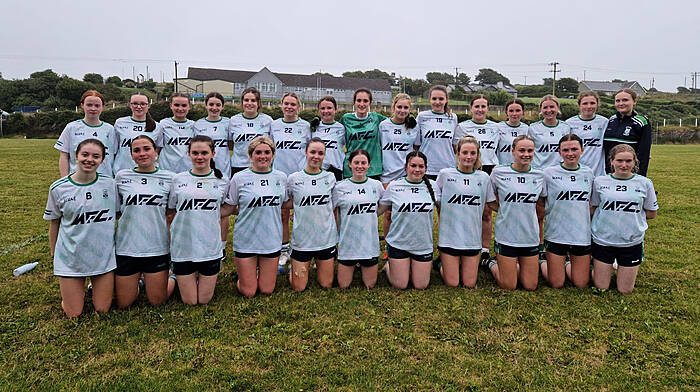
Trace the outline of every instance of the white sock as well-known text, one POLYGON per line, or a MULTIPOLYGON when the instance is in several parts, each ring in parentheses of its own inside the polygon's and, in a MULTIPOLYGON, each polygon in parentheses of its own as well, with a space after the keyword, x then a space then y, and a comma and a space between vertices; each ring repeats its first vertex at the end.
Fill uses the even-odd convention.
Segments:
POLYGON ((487 253, 488 255, 489 251, 489 248, 482 248, 481 252, 483 253, 487 253))

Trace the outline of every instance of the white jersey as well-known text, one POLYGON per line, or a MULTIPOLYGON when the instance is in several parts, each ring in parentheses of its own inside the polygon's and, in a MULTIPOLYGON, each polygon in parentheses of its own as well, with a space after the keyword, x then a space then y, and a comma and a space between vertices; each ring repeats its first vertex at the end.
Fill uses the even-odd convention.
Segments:
POLYGON ((447 168, 441 170, 437 178, 435 191, 440 207, 439 231, 438 246, 456 249, 481 249, 482 217, 486 201, 487 191, 490 184, 489 175, 479 169, 469 173, 464 173, 455 168, 447 168))
POLYGON ((131 143, 134 138, 140 135, 145 135, 149 137, 155 142, 156 148, 162 148, 163 144, 162 129, 158 124, 152 132, 146 132, 146 121, 140 121, 134 120, 130 115, 116 120, 114 126, 116 137, 116 149, 113 168, 115 175, 122 169, 131 169, 137 166, 131 157, 131 143))
POLYGON ((246 169, 234 174, 230 183, 225 203, 234 206, 238 206, 239 212, 235 220, 233 236, 233 249, 237 252, 260 254, 269 254, 281 250, 282 237, 281 204, 287 200, 286 189, 286 175, 280 171, 274 170, 262 173, 246 169))
POLYGON ((159 156, 159 167, 163 169, 178 173, 185 172, 192 168, 191 160, 188 155, 189 144, 194 134, 192 129, 193 121, 188 119, 182 122, 176 121, 171 118, 167 118, 160 121, 160 125, 163 133, 163 148, 159 156))
POLYGON ((459 127, 456 133, 455 140, 455 145, 463 136, 472 136, 478 140, 480 145, 481 163, 486 166, 498 165, 497 149, 499 141, 500 134, 497 123, 488 120, 484 123, 477 123, 472 120, 468 120, 459 124, 459 127))
POLYGON ((338 260, 360 260, 378 257, 380 253, 380 246, 378 236, 378 228, 377 205, 384 192, 384 188, 380 182, 368 177, 363 183, 356 183, 349 178, 338 183, 333 190, 333 204, 338 210, 339 237, 338 248, 338 260))
POLYGON ((76 184, 68 175, 56 181, 51 185, 43 219, 48 220, 60 219, 60 223, 54 256, 54 275, 68 277, 80 277, 100 275, 116 269, 114 233, 114 226, 117 208, 117 195, 114 180, 109 176, 98 174, 95 180, 88 184, 76 184))
POLYGON ((610 175, 595 177, 591 199, 591 205, 597 207, 592 220, 592 240, 598 244, 606 246, 629 247, 643 242, 645 232, 648 227, 645 210, 653 211, 658 210, 658 204, 654 187, 650 179, 636 173, 631 179, 617 179, 610 175))
POLYGON ((333 173, 325 171, 315 174, 309 174, 305 170, 291 174, 287 179, 287 189, 288 197, 293 199, 294 216, 291 245, 293 250, 306 251, 316 251, 330 248, 337 244, 337 228, 333 213, 332 192, 336 182, 333 173))
POLYGON ((490 177, 491 185, 489 189, 487 200, 489 202, 499 200, 499 207, 495 223, 495 239, 498 243, 514 247, 534 247, 539 245, 539 226, 536 211, 536 204, 542 192, 544 179, 542 171, 534 168, 527 172, 518 172, 510 166, 497 166, 492 172, 490 177))
POLYGON ((331 166, 339 170, 343 171, 343 164, 345 157, 345 153, 344 149, 345 145, 345 127, 338 122, 328 124, 321 122, 312 134, 312 137, 318 137, 322 139, 326 146, 326 152, 322 167, 323 170, 327 170, 331 166))
POLYGON ((425 182, 414 183, 410 182, 405 178, 390 182, 379 203, 385 205, 391 205, 391 215, 392 221, 389 231, 386 236, 386 243, 398 249, 415 254, 425 254, 433 252, 433 215, 434 205, 425 182))
POLYGON ((208 175, 196 175, 188 171, 179 173, 174 176, 171 188, 169 193, 168 208, 177 211, 170 227, 170 238, 171 260, 175 262, 191 261, 196 262, 208 261, 221 258, 223 254, 220 224, 220 206, 223 201, 227 187, 227 180, 216 178, 213 169, 208 175))
POLYGON ((272 122, 270 136, 275 143, 276 149, 275 157, 273 163, 273 168, 279 170, 288 175, 304 169, 306 161, 305 154, 305 149, 307 144, 311 137, 310 124, 306 121, 302 119, 289 123, 280 118, 272 122))
POLYGON ((138 172, 132 169, 124 169, 117 173, 115 180, 119 197, 119 211, 121 215, 118 221, 116 236, 116 254, 125 256, 138 257, 149 257, 169 254, 169 246, 168 229, 166 221, 166 209, 174 173, 166 170, 158 169, 153 172, 138 172))
POLYGON ((244 168, 250 166, 250 161, 248 155, 248 148, 250 141, 259 136, 270 136, 270 126, 273 120, 268 114, 260 113, 255 117, 250 119, 244 116, 242 112, 234 116, 229 120, 228 131, 229 136, 234 143, 233 152, 231 159, 231 166, 237 168, 244 168))
POLYGON ((438 114, 431 111, 421 111, 416 118, 417 124, 416 128, 418 135, 415 144, 421 147, 418 149, 427 156, 427 167, 426 174, 433 175, 437 175, 441 169, 454 166, 456 161, 453 144, 455 143, 455 132, 458 126, 458 120, 456 114, 452 113, 448 116, 447 114, 438 114))
POLYGON ((379 130, 382 155, 383 171, 381 177, 381 181, 385 184, 402 177, 406 175, 405 168, 405 162, 406 156, 413 150, 413 146, 417 143, 418 131, 416 128, 408 129, 405 124, 396 124, 390 118, 382 121, 379 126, 379 130))
POLYGON ((544 184, 541 196, 546 198, 545 207, 544 239, 548 241, 563 244, 582 246, 590 246, 590 206, 589 202, 594 176, 590 168, 581 164, 577 170, 566 169, 561 165, 547 167, 543 170, 544 176, 544 184))
POLYGON ((230 155, 228 147, 228 142, 230 138, 229 131, 229 118, 225 117, 221 117, 219 121, 212 122, 204 118, 197 120, 192 127, 194 135, 204 135, 209 137, 213 140, 215 152, 214 158, 215 166, 222 172, 223 177, 227 179, 231 177, 231 168, 230 155))
POLYGON ((499 134, 498 151, 497 153, 499 165, 509 165, 514 162, 514 158, 512 154, 512 145, 515 138, 521 135, 527 135, 529 126, 526 124, 521 122, 517 127, 512 126, 505 121, 498 123, 499 134))
POLYGON ((78 145, 84 140, 92 138, 100 140, 106 146, 106 154, 102 163, 97 170, 98 173, 113 177, 113 156, 116 146, 116 137, 113 126, 105 122, 101 122, 99 126, 90 126, 82 120, 77 120, 67 124, 54 146, 55 149, 69 154, 69 173, 74 173, 77 169, 76 150, 78 145))
POLYGON ((535 152, 532 163, 532 166, 539 169, 543 169, 549 166, 553 166, 558 164, 562 161, 559 152, 559 140, 565 135, 570 133, 570 126, 565 122, 557 120, 557 125, 551 127, 546 125, 541 120, 530 125, 528 131, 528 135, 533 138, 535 145, 535 152))
POLYGON ((566 122, 571 126, 571 133, 575 134, 581 138, 583 142, 583 153, 580 159, 581 163, 591 168, 595 176, 605 175, 605 156, 603 148, 603 137, 608 124, 608 119, 600 115, 596 115, 592 120, 585 120, 578 116, 571 117, 566 122))

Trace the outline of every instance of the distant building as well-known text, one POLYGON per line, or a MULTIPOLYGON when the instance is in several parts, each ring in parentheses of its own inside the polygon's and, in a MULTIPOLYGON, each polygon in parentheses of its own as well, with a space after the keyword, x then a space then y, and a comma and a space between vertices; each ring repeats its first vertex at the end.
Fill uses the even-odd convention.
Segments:
POLYGON ((579 92, 590 91, 594 91, 601 95, 611 96, 616 92, 624 88, 629 88, 635 91, 638 96, 643 96, 646 94, 647 90, 636 81, 624 82, 593 81, 581 81, 579 84, 579 92))
POLYGON ((243 90, 248 87, 254 87, 259 90, 263 99, 280 99, 287 92, 294 92, 304 101, 315 101, 326 95, 332 96, 339 102, 352 102, 353 95, 355 90, 362 87, 368 88, 372 92, 374 104, 391 104, 392 96, 391 86, 386 79, 367 79, 329 76, 325 75, 310 75, 274 73, 264 66, 259 72, 247 71, 189 67, 187 78, 178 78, 176 81, 179 91, 188 93, 196 98, 200 98, 213 91, 217 91, 227 98, 239 99, 243 90))

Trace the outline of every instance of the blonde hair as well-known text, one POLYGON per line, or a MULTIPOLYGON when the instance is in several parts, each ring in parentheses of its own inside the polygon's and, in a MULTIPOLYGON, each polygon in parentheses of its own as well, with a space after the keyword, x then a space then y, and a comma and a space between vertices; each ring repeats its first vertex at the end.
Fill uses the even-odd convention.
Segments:
POLYGON ((540 99, 539 105, 540 111, 543 103, 547 101, 553 101, 557 106, 557 108, 560 108, 560 104, 558 99, 556 96, 551 94, 547 94, 540 99))
POLYGON ((516 147, 519 142, 523 140, 528 140, 532 142, 533 144, 535 143, 533 138, 527 135, 518 135, 513 141, 512 145, 512 149, 515 150, 516 147))
POLYGON ((457 151, 456 155, 459 156, 459 152, 461 151, 461 147, 466 144, 472 144, 476 147, 477 153, 477 158, 474 164, 474 169, 481 169, 482 167, 481 159, 480 144, 476 138, 472 136, 463 136, 458 142, 457 147, 457 151))
POLYGON ((271 148, 272 154, 274 157, 276 150, 274 141, 270 138, 266 136, 257 136, 249 143, 247 152, 250 159, 256 147, 261 144, 266 144, 271 148))
POLYGON ((282 104, 285 98, 288 97, 292 97, 296 99, 299 109, 301 109, 301 103, 299 98, 297 94, 293 92, 286 92, 282 97, 280 103, 282 104))
POLYGON ((593 91, 584 91, 579 94, 577 98, 577 103, 580 105, 583 98, 587 97, 588 96, 594 97, 597 103, 599 103, 599 96, 597 92, 593 91))
POLYGON ((615 146, 610 150, 609 156, 610 166, 613 173, 614 173, 614 167, 611 162, 614 160, 616 155, 623 152, 630 152, 633 156, 634 166, 632 170, 633 173, 637 173, 639 169, 639 161, 636 153, 634 149, 630 145, 622 143, 615 146))
POLYGON ((403 93, 399 93, 394 97, 393 102, 391 107, 393 111, 397 102, 400 100, 408 100, 409 102, 409 107, 412 103, 411 97, 407 94, 403 93))

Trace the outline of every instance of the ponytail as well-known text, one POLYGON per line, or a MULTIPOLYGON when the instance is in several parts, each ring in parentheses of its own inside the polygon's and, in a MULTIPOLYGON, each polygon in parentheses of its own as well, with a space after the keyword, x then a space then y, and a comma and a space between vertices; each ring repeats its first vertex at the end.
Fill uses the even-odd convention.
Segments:
POLYGON ((217 179, 221 179, 223 176, 222 172, 218 169, 216 167, 214 159, 212 158, 210 161, 210 167, 214 172, 214 174, 217 179))
POLYGON ((146 123, 145 132, 152 132, 154 131, 156 127, 156 123, 152 116, 151 116, 150 112, 146 112, 146 123))
POLYGON ((434 191, 429 179, 428 178, 425 174, 423 177, 423 182, 425 183, 432 200, 435 205, 437 203, 434 191))

